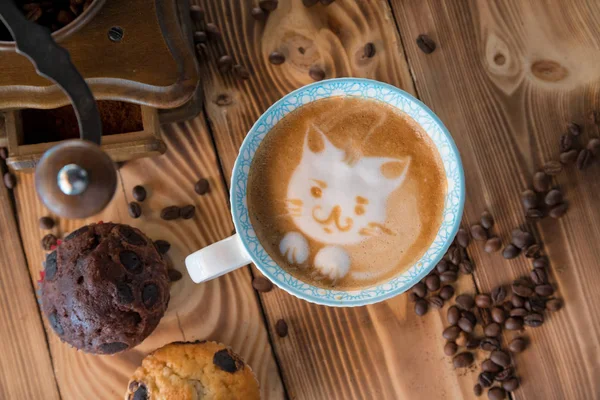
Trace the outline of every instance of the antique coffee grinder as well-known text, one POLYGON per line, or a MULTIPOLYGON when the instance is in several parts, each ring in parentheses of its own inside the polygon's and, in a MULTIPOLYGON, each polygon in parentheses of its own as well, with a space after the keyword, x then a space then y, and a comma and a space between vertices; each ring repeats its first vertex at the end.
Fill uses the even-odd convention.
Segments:
POLYGON ((17 170, 35 169, 36 190, 45 205, 53 212, 66 218, 82 218, 96 214, 106 206, 113 196, 117 184, 115 162, 162 153, 166 150, 160 135, 160 123, 180 121, 194 117, 201 109, 201 101, 197 62, 194 53, 188 0, 53 0, 72 8, 53 14, 65 26, 44 26, 33 21, 44 17, 43 10, 22 0, 0 0, 0 18, 10 36, 0 30, 0 147, 8 148, 7 164, 17 170), (37 112, 51 112, 51 123, 78 125, 79 136, 46 135, 37 112), (122 133, 115 127, 127 126, 122 133), (115 124, 118 117, 126 120, 115 124), (26 7, 19 10, 19 1, 26 7))

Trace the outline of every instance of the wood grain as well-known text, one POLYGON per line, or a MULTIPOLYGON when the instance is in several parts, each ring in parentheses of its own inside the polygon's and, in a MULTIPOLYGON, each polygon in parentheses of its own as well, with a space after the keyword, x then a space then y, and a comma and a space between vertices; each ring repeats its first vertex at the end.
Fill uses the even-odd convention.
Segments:
MULTIPOLYGON (((413 85, 393 19, 385 1, 337 1, 326 8, 319 4, 307 10, 300 1, 280 0, 278 8, 270 15, 266 23, 257 22, 249 15, 251 4, 241 8, 236 0, 218 2, 200 1, 207 14, 207 21, 217 23, 223 34, 223 42, 210 43, 210 61, 206 62, 202 74, 207 100, 207 110, 222 166, 228 180, 239 147, 247 131, 265 109, 285 94, 312 81, 308 74, 309 66, 319 64, 329 77, 352 75, 383 80, 414 94, 413 85), (214 60, 226 53, 251 70, 251 79, 242 83, 229 74, 219 73, 214 60), (273 49, 284 53, 288 59, 282 66, 268 64, 268 55, 273 49), (368 41, 376 45, 376 55, 372 58, 362 58, 364 46, 368 41), (219 106, 218 99, 231 99, 231 104, 219 106)), ((423 319, 415 315, 406 295, 374 306, 340 309, 319 306, 297 299, 277 288, 261 297, 279 363, 289 396, 293 399, 438 399, 473 398, 472 387, 477 371, 454 371, 451 360, 443 355, 441 334, 445 321, 445 309, 440 312, 431 312, 423 319), (287 321, 290 334, 282 339, 275 334, 274 326, 279 318, 287 321)), ((459 285, 463 290, 474 293, 472 279, 463 278, 459 285)))
POLYGON ((0 185, 0 266, 0 335, 0 397, 4 399, 60 399, 54 375, 49 351, 38 309, 36 298, 29 276, 14 216, 11 197, 4 186, 0 185))
MULTIPOLYGON (((468 188, 466 219, 473 223, 486 207, 496 216, 497 228, 506 243, 511 229, 525 223, 518 193, 531 185, 532 174, 546 161, 557 158, 559 138, 570 120, 585 124, 584 114, 591 108, 599 109, 600 71, 597 67, 600 56, 600 4, 583 1, 508 1, 490 2, 474 1, 449 2, 406 0, 391 0, 420 96, 441 118, 453 134, 463 158, 468 188), (415 39, 421 33, 428 33, 439 45, 434 53, 425 56, 416 46, 415 39)), ((553 278, 567 308, 550 317, 541 328, 526 330, 532 341, 531 348, 516 358, 523 386, 514 394, 514 399, 600 399, 600 292, 596 289, 600 278, 600 251, 596 244, 600 238, 600 212, 597 207, 600 166, 597 160, 588 170, 581 172, 572 166, 553 183, 563 190, 570 204, 568 215, 559 221, 549 219, 530 227, 544 244, 553 266, 553 278)), ((475 262, 485 267, 476 270, 477 285, 484 291, 528 273, 532 265, 523 257, 507 262, 498 255, 488 255, 475 245, 475 262)), ((587 133, 577 140, 584 145, 589 137, 598 135, 588 124, 587 133)))
MULTIPOLYGON (((208 244, 229 236, 233 227, 228 210, 225 189, 211 141, 204 124, 204 117, 189 122, 164 126, 163 134, 168 150, 165 155, 128 162, 120 171, 122 188, 102 214, 85 221, 59 220, 54 232, 59 237, 86 223, 102 220, 126 223, 140 228, 151 238, 168 240, 172 245, 168 255, 173 266, 184 274, 184 278, 172 286, 169 309, 154 333, 139 346, 132 350, 116 356, 95 356, 76 351, 60 341, 47 327, 58 383, 63 399, 113 399, 122 397, 128 379, 143 357, 151 351, 171 341, 206 339, 213 340, 231 345, 251 366, 257 375, 264 399, 278 399, 282 397, 283 387, 273 356, 256 296, 251 286, 249 269, 242 269, 202 285, 195 285, 188 276, 184 266, 184 258, 190 253, 208 244), (161 208, 173 205, 194 204, 197 209, 195 219, 165 222, 159 217, 161 208), (148 197, 142 204, 143 217, 131 220, 127 213, 127 201, 131 200, 131 189, 138 184, 144 185, 148 192, 148 197), (209 179, 212 191, 203 197, 194 193, 194 183, 201 177, 209 179)), ((16 191, 21 233, 23 237, 32 280, 38 279, 44 254, 40 247, 40 239, 45 233, 38 228, 38 219, 47 213, 35 194, 32 174, 19 173, 19 185, 16 191)))

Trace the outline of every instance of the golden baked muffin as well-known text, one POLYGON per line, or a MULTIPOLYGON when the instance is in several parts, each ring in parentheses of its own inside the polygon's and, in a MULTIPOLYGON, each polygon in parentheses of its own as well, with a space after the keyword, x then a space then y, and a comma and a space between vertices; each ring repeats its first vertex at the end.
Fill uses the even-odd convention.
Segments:
POLYGON ((196 342, 175 342, 156 350, 145 358, 130 380, 125 400, 252 400, 260 398, 258 382, 249 366, 236 354, 226 346, 214 342, 198 341, 196 342))

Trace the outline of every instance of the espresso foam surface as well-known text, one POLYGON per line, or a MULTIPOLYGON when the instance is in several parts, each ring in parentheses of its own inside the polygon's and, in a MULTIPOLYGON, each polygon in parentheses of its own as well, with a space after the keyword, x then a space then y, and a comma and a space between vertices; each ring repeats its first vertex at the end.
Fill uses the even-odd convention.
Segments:
POLYGON ((386 281, 405 270, 423 255, 435 237, 441 223, 446 187, 446 180, 441 159, 431 140, 409 116, 381 102, 355 98, 340 97, 319 100, 302 107, 283 118, 266 136, 257 151, 250 169, 247 200, 251 221, 259 240, 274 260, 299 279, 318 286, 343 290, 360 289, 386 281))

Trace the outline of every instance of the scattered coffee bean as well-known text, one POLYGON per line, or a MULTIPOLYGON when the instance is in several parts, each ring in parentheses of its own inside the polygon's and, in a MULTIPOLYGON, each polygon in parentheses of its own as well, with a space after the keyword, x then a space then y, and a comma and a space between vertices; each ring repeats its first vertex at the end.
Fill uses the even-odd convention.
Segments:
POLYGON ((208 193, 209 189, 209 184, 208 180, 203 178, 203 179, 198 180, 195 185, 194 188, 197 194, 202 195, 208 193))
POLYGON ((440 279, 442 283, 452 283, 456 281, 458 276, 457 275, 456 271, 448 270, 440 275, 440 279))
POLYGON ((439 295, 442 299, 447 300, 451 299, 454 295, 454 287, 450 285, 446 285, 442 287, 439 293, 439 295))
POLYGON ((256 7, 252 8, 250 13, 253 18, 258 21, 265 21, 267 18, 267 13, 266 13, 259 7, 256 7))
POLYGON ((275 330, 278 336, 282 338, 287 336, 288 334, 288 326, 286 322, 282 319, 280 319, 276 322, 275 326, 275 330))
POLYGON ((205 59, 207 59, 209 58, 209 54, 208 47, 206 44, 207 43, 199 43, 197 44, 196 45, 196 51, 199 56, 205 59))
POLYGON ((504 351, 496 350, 491 353, 490 358, 494 363, 504 368, 508 367, 511 363, 511 359, 509 355, 505 352, 504 351))
POLYGON ((513 230, 512 240, 512 244, 513 244, 520 249, 525 249, 535 243, 535 239, 533 237, 529 232, 525 232, 520 230, 515 230, 514 232, 513 230))
POLYGON ((170 282, 176 282, 182 279, 183 276, 182 273, 177 270, 173 268, 169 268, 168 271, 168 275, 170 282))
POLYGON ((557 204, 562 203, 563 199, 563 195, 560 191, 556 189, 551 189, 546 195, 544 200, 547 205, 552 206, 556 205, 557 204))
POLYGON ((509 344, 509 350, 514 353, 520 353, 526 349, 527 345, 527 341, 522 337, 515 337, 509 344))
POLYGON ((534 220, 540 219, 544 217, 544 214, 542 210, 534 208, 530 208, 532 209, 528 209, 526 213, 526 217, 529 219, 534 220))
POLYGON ((530 311, 533 312, 538 313, 542 313, 545 311, 546 307, 546 300, 543 298, 535 296, 528 299, 525 304, 525 308, 530 311))
POLYGON ((516 317, 511 317, 506 320, 504 324, 504 328, 508 330, 521 330, 523 327, 523 322, 522 318, 516 317))
POLYGON ((534 174, 533 181, 533 186, 535 191, 538 192, 545 192, 549 189, 550 181, 550 177, 543 172, 539 171, 534 174))
POLYGON ((549 161, 544 164, 543 169, 544 169, 544 173, 549 176, 555 176, 559 174, 563 171, 562 170, 563 167, 561 163, 557 161, 549 161))
POLYGON ((559 142, 559 148, 561 153, 564 152, 571 150, 573 143, 573 136, 569 133, 562 135, 559 142))
POLYGON ((447 313, 447 320, 449 324, 453 326, 458 324, 459 319, 461 318, 461 314, 459 309, 455 306, 452 306, 448 308, 447 313))
POLYGON ((494 307, 491 312, 492 318, 493 321, 498 323, 501 324, 505 321, 506 318, 504 309, 500 307, 494 307))
POLYGON ((507 391, 511 392, 515 390, 519 387, 519 379, 515 377, 512 377, 502 382, 502 388, 507 391))
POLYGON ((506 395, 506 394, 505 390, 500 387, 492 387, 488 392, 488 399, 491 400, 501 400, 505 399, 506 395))
POLYGON ((274 51, 270 53, 269 58, 270 63, 274 65, 280 65, 284 63, 285 61, 285 55, 278 51, 274 51))
POLYGON ((303 4, 307 7, 311 7, 315 5, 320 1, 318 0, 302 0, 303 4))
POLYGON ((587 148, 593 156, 600 156, 600 139, 598 138, 593 138, 588 142, 587 147, 587 148))
POLYGON ((242 65, 238 64, 233 67, 233 72, 238 79, 242 80, 246 80, 250 79, 250 74, 246 67, 242 65))
POLYGON ((537 207, 538 204, 537 195, 533 190, 527 189, 521 193, 521 201, 523 205, 526 210, 537 207))
POLYGON ((478 224, 475 224, 471 226, 471 235, 474 239, 479 241, 483 241, 488 239, 488 234, 486 230, 482 226, 478 224))
POLYGON ((426 278, 425 283, 427 288, 429 292, 434 292, 440 289, 440 281, 439 276, 435 275, 431 275, 426 278))
POLYGON ((418 316, 422 316, 426 314, 428 310, 428 303, 425 299, 420 299, 415 302, 415 312, 418 316))
POLYGON ((473 271, 473 266, 471 262, 467 260, 464 260, 460 262, 459 267, 460 272, 466 275, 471 274, 473 271))
POLYGON ((464 317, 463 317, 459 319, 458 324, 458 325, 464 332, 469 333, 473 332, 474 326, 474 324, 468 319, 464 317))
POLYGON ((471 321, 472 324, 475 325, 477 324, 477 319, 475 315, 472 311, 464 310, 461 311, 461 316, 466 318, 471 321))
POLYGON ((461 332, 461 330, 458 326, 454 325, 448 327, 443 331, 442 336, 447 340, 451 341, 455 341, 458 337, 461 332))
POLYGON ((180 208, 180 214, 181 218, 186 219, 191 219, 195 216, 195 212, 196 210, 194 205, 186 205, 186 206, 180 208))
POLYGON ((456 343, 451 341, 449 341, 445 344, 444 349, 444 351, 445 355, 450 356, 451 356, 455 355, 458 349, 458 347, 456 343))
POLYGON ((180 208, 177 206, 168 206, 170 207, 165 207, 161 212, 161 218, 168 221, 178 219, 180 216, 180 208))
POLYGON ((166 254, 170 249, 171 245, 168 241, 164 240, 155 240, 154 243, 156 247, 158 252, 162 255, 166 254))
POLYGON ((550 217, 557 219, 563 217, 566 213, 568 209, 568 207, 567 203, 561 203, 551 208, 549 212, 550 217))
POLYGON ((507 293, 506 289, 502 286, 497 286, 499 287, 494 288, 491 293, 491 297, 494 304, 500 304, 505 300, 507 293))
POLYGON ((520 253, 521 251, 518 247, 511 243, 507 245, 504 249, 502 253, 502 256, 506 259, 513 259, 517 257, 520 253))
POLYGON ((512 304, 512 303, 507 301, 503 305, 502 303, 502 308, 507 312, 509 312, 514 308, 512 304))
POLYGON ((530 258, 535 258, 539 257, 541 248, 540 245, 536 244, 534 244, 530 246, 525 250, 525 257, 530 258))
POLYGON ((193 21, 196 22, 203 22, 205 17, 205 14, 203 9, 197 5, 191 5, 190 8, 190 15, 193 21))
POLYGON ((221 37, 221 33, 219 28, 213 23, 207 23, 205 29, 205 30, 209 37, 213 40, 219 40, 221 37))
POLYGON ((508 366, 501 371, 496 374, 495 379, 496 381, 501 382, 505 381, 510 378, 514 375, 514 371, 512 367, 508 366))
POLYGON ((53 228, 55 224, 54 220, 50 217, 49 216, 45 216, 40 218, 39 223, 40 228, 44 230, 49 230, 53 228))
POLYGON ((524 307, 525 302, 525 298, 522 297, 517 295, 513 294, 511 298, 511 304, 516 308, 520 308, 524 307))
POLYGON ((461 247, 466 248, 468 245, 470 240, 468 232, 463 228, 460 228, 458 232, 456 237, 456 241, 461 247))
POLYGON ((565 165, 569 165, 575 163, 577 159, 578 155, 578 151, 574 149, 567 151, 560 154, 560 159, 561 163, 565 165))
POLYGON ((491 229, 493 226, 495 222, 493 216, 488 211, 484 211, 481 216, 481 225, 486 229, 491 229))
POLYGON ((309 69, 309 76, 315 81, 320 81, 324 79, 325 79, 326 75, 325 71, 319 66, 317 65, 312 65, 309 69))
POLYGON ((193 36, 193 40, 195 44, 205 43, 208 41, 208 37, 205 31, 196 31, 193 36))
POLYGON ((273 286, 272 282, 264 277, 258 276, 253 279, 252 284, 253 288, 257 291, 263 293, 268 292, 272 290, 273 286))
POLYGON ((482 385, 478 384, 476 384, 473 389, 474 395, 478 397, 483 393, 482 385))
POLYGON ((475 296, 475 304, 480 308, 490 308, 492 304, 492 300, 489 294, 479 294, 475 296))
POLYGON ((222 107, 226 106, 231 105, 233 101, 231 96, 225 93, 220 93, 222 94, 217 95, 216 100, 214 101, 217 105, 222 107))
POLYGON ((532 327, 537 327, 541 326, 544 322, 544 318, 542 314, 534 313, 530 313, 532 314, 527 315, 523 318, 525 325, 532 327))
POLYGON ((580 135, 582 131, 581 126, 573 122, 571 122, 567 124, 567 129, 570 134, 574 136, 578 136, 580 135))
POLYGON ((513 293, 522 297, 529 297, 533 295, 534 291, 531 282, 525 279, 518 279, 513 282, 513 283, 511 287, 513 293))
POLYGON ((485 336, 495 338, 493 337, 498 337, 501 333, 502 329, 499 323, 494 322, 485 326, 484 331, 485 336))
POLYGON ((533 264, 534 268, 547 268, 549 265, 548 259, 545 257, 538 257, 534 259, 533 264))
POLYGON ((367 58, 371 58, 375 56, 376 52, 376 48, 374 44, 375 43, 370 42, 364 45, 364 57, 367 58))
POLYGON ((422 282, 419 282, 413 286, 411 290, 418 296, 422 298, 424 298, 427 294, 427 289, 426 285, 422 282))
MULTIPOLYGON (((537 285, 535 288, 535 293, 540 296, 543 297, 548 297, 553 295, 554 293, 554 288, 549 284, 540 284, 542 285, 537 285)), ((539 269, 535 270, 538 271, 542 271, 539 269)))
POLYGON ((10 190, 14 189, 14 188, 16 185, 16 179, 15 175, 9 172, 6 172, 3 177, 4 183, 6 188, 10 190))
POLYGON ((494 253, 498 251, 499 251, 502 246, 502 242, 500 238, 496 236, 494 236, 487 240, 484 246, 484 251, 488 253, 494 253))
POLYGON ((217 64, 218 67, 221 73, 225 73, 231 70, 233 66, 233 58, 229 55, 223 55, 218 59, 217 64))
POLYGON ((444 259, 442 259, 436 266, 436 271, 440 274, 448 270, 449 268, 448 262, 444 259))
POLYGON ((130 202, 128 205, 128 212, 131 218, 137 219, 141 216, 142 212, 140 204, 136 202, 130 202))
POLYGON ((500 348, 500 344, 499 340, 495 337, 486 337, 481 340, 480 347, 482 350, 490 352, 496 350, 500 348))
POLYGON ((554 312, 559 310, 562 308, 563 304, 562 300, 555 298, 556 299, 551 299, 546 302, 546 306, 547 310, 554 312))
POLYGON ((451 247, 448 252, 449 259, 452 264, 457 265, 461 262, 462 258, 462 254, 461 252, 462 248, 455 246, 451 246, 451 247))
POLYGON ((429 302, 432 307, 438 309, 442 308, 444 304, 444 300, 438 295, 433 295, 435 296, 430 297, 429 302))
POLYGON ((138 202, 142 202, 146 199, 147 195, 147 193, 144 187, 140 185, 136 185, 132 190, 132 195, 134 199, 138 202))
POLYGON ((6 160, 8 157, 8 152, 7 148, 3 147, 0 147, 0 159, 2 160, 6 160))
POLYGON ((421 51, 422 51, 426 54, 431 54, 436 48, 436 44, 428 35, 422 34, 417 37, 417 38, 416 42, 421 51))
POLYGON ((591 164, 592 160, 592 156, 591 152, 587 149, 583 149, 579 152, 576 163, 579 170, 582 170, 586 168, 591 164))
POLYGON ((490 359, 487 359, 482 362, 481 367, 482 371, 487 372, 489 372, 493 374, 500 372, 503 368, 501 366, 495 363, 490 359))
POLYGON ((478 384, 481 387, 487 388, 493 385, 494 381, 494 374, 490 372, 483 372, 479 374, 478 379, 478 384))
POLYGON ((53 247, 57 245, 57 239, 55 235, 51 234, 47 234, 42 238, 41 243, 43 249, 47 251, 51 251, 53 247))
POLYGON ((469 350, 473 350, 478 348, 480 345, 481 340, 479 338, 473 337, 468 337, 467 340, 466 344, 466 348, 469 350))
POLYGON ((468 367, 473 363, 474 359, 473 354, 470 352, 463 352, 453 357, 453 364, 455 368, 464 368, 468 367))
POLYGON ((469 310, 473 308, 475 304, 473 297, 467 294, 462 294, 457 297, 455 301, 457 306, 462 309, 465 310, 469 310))
POLYGON ((519 308, 512 308, 514 309, 510 310, 509 315, 512 317, 523 317, 525 316, 530 312, 526 309, 521 307, 519 308))

